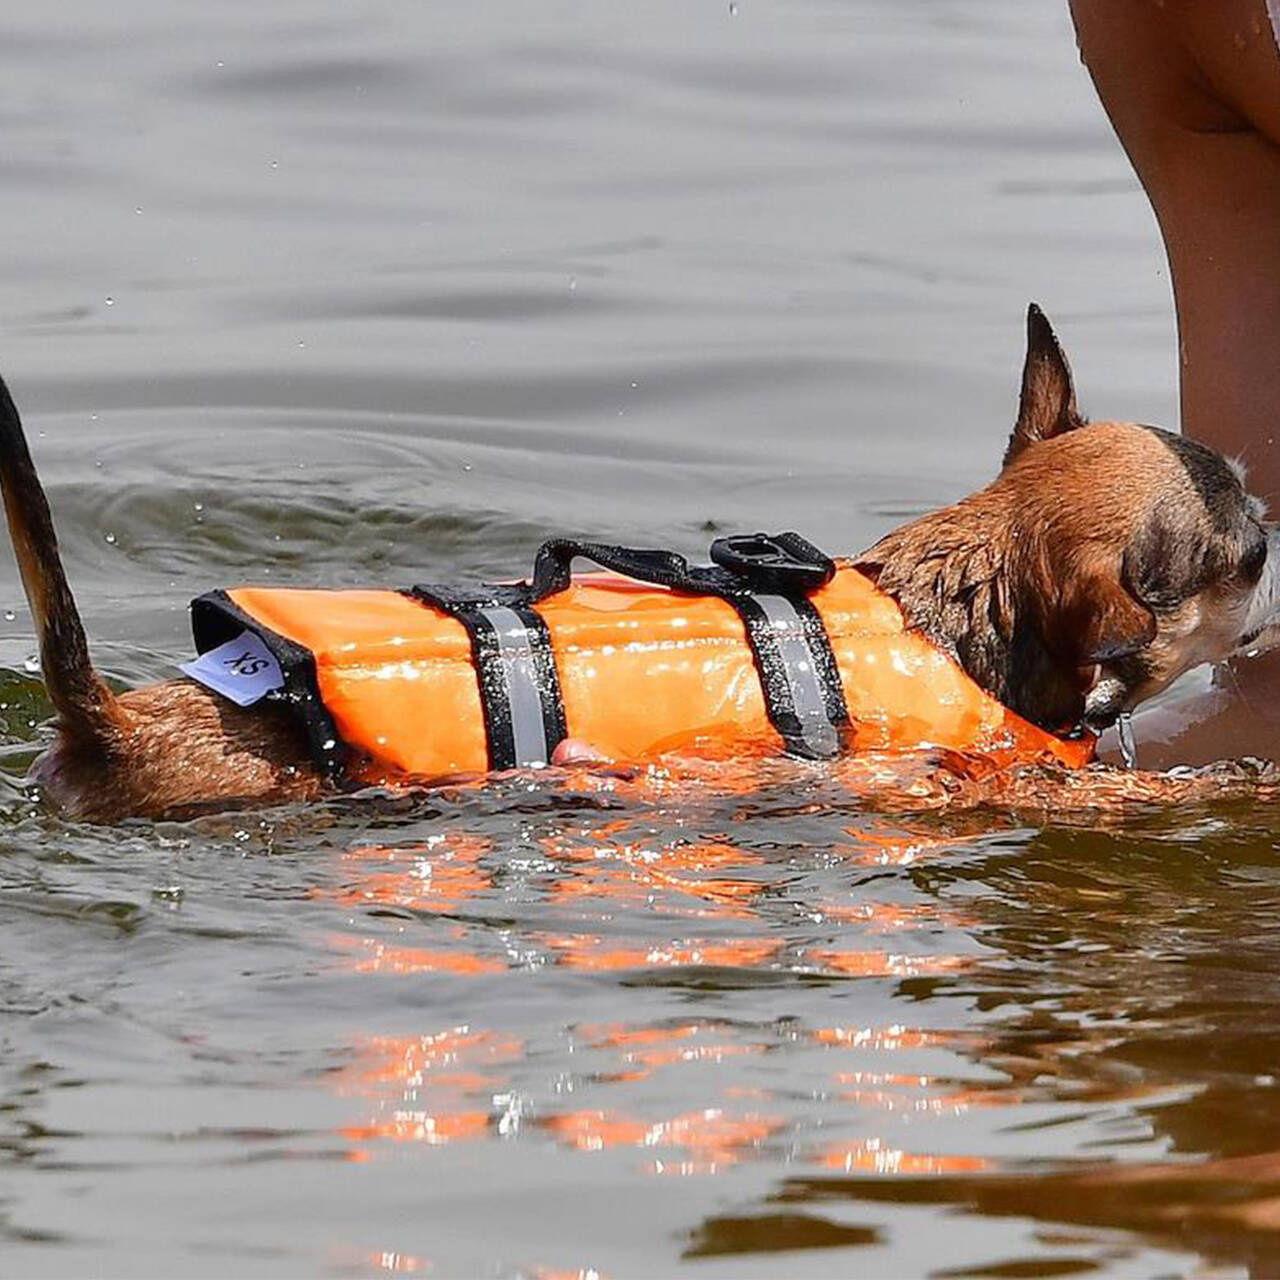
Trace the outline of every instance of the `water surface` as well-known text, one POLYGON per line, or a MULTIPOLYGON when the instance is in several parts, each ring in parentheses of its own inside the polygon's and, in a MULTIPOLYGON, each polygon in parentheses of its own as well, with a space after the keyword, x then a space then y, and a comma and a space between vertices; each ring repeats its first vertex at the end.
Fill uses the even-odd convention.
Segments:
MULTIPOLYGON (((532 778, 419 798, 96 830, 57 821, 25 801, 19 783, 48 706, 30 670, 30 619, 8 562, 0 568, 4 796, 0 835, 1 1255, 5 1274, 366 1275, 1267 1275, 1280 1268, 1276 815, 1254 804, 1097 816, 873 811, 820 768, 778 762, 745 788, 532 778)), ((1063 5, 986 0, 430 5, 65 3, 0 16, 8 69, 0 92, 0 365, 23 406, 98 663, 122 683, 165 677, 189 654, 187 599, 244 580, 336 586, 523 571, 542 536, 559 531, 702 551, 712 530, 797 527, 831 551, 858 550, 896 522, 978 485, 993 472, 1011 420, 1027 300, 1043 303, 1072 353, 1084 410, 1171 423, 1175 410, 1171 307, 1153 222, 1079 69, 1063 5)))

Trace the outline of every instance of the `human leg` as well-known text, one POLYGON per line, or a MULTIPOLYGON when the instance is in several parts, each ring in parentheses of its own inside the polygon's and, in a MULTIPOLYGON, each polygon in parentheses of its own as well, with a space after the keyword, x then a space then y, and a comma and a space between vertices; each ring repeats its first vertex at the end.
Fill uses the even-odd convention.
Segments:
MULTIPOLYGON (((1249 465, 1251 486, 1280 509, 1280 141, 1280 58, 1266 0, 1070 0, 1081 52, 1111 121, 1154 207, 1169 258, 1179 328, 1182 429, 1249 465)), ((1250 754, 1280 759, 1280 651, 1229 670, 1182 726, 1161 742, 1143 742, 1140 762, 1152 767, 1250 754)))
POLYGON ((1248 463, 1255 489, 1280 502, 1280 311, 1280 59, 1265 0, 1071 0, 1083 59, 1113 124, 1151 200, 1162 231, 1170 263, 1179 327, 1183 430, 1248 463))

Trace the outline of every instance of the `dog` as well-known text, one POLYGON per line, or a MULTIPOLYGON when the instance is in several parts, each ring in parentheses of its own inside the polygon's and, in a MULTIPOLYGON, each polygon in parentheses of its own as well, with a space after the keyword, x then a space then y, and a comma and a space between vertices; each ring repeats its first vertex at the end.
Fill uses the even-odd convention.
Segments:
MULTIPOLYGON (((1078 412, 1070 367, 1049 322, 1034 303, 1027 315, 1027 344, 1017 419, 997 478, 983 490, 894 530, 852 562, 900 608, 905 624, 952 657, 981 688, 1032 724, 1055 733, 1102 730, 1193 666, 1225 658, 1273 625, 1280 600, 1279 534, 1264 522, 1264 505, 1245 490, 1242 469, 1197 442, 1145 424, 1086 421, 1078 412)), ((316 763, 298 719, 277 702, 242 708, 193 680, 183 679, 115 694, 92 668, 86 636, 61 563, 51 515, 9 390, 0 381, 0 487, 20 574, 36 628, 44 683, 57 714, 55 741, 33 765, 31 779, 43 797, 69 817, 98 822, 187 816, 211 809, 310 801, 331 793, 334 783, 316 763)), ((551 762, 591 759, 591 744, 567 739, 551 762)))

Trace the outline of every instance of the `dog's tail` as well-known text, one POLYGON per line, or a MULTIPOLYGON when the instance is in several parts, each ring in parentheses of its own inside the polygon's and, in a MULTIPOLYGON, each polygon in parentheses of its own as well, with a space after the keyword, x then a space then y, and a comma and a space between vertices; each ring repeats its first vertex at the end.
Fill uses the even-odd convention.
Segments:
POLYGON ((106 747, 118 739, 123 717, 115 698, 91 666, 85 633, 63 569, 48 503, 33 464, 17 409, 4 382, 0 378, 0 489, 23 586, 37 631, 43 680, 66 734, 83 744, 106 747))

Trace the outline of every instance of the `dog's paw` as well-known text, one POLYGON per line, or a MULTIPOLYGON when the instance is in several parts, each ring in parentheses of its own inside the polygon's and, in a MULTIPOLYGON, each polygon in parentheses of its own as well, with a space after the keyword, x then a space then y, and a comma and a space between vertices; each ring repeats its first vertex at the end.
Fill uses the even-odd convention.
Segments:
POLYGON ((551 755, 550 764, 554 766, 566 766, 604 764, 613 763, 612 758, 589 742, 580 739, 566 738, 556 745, 551 755))

